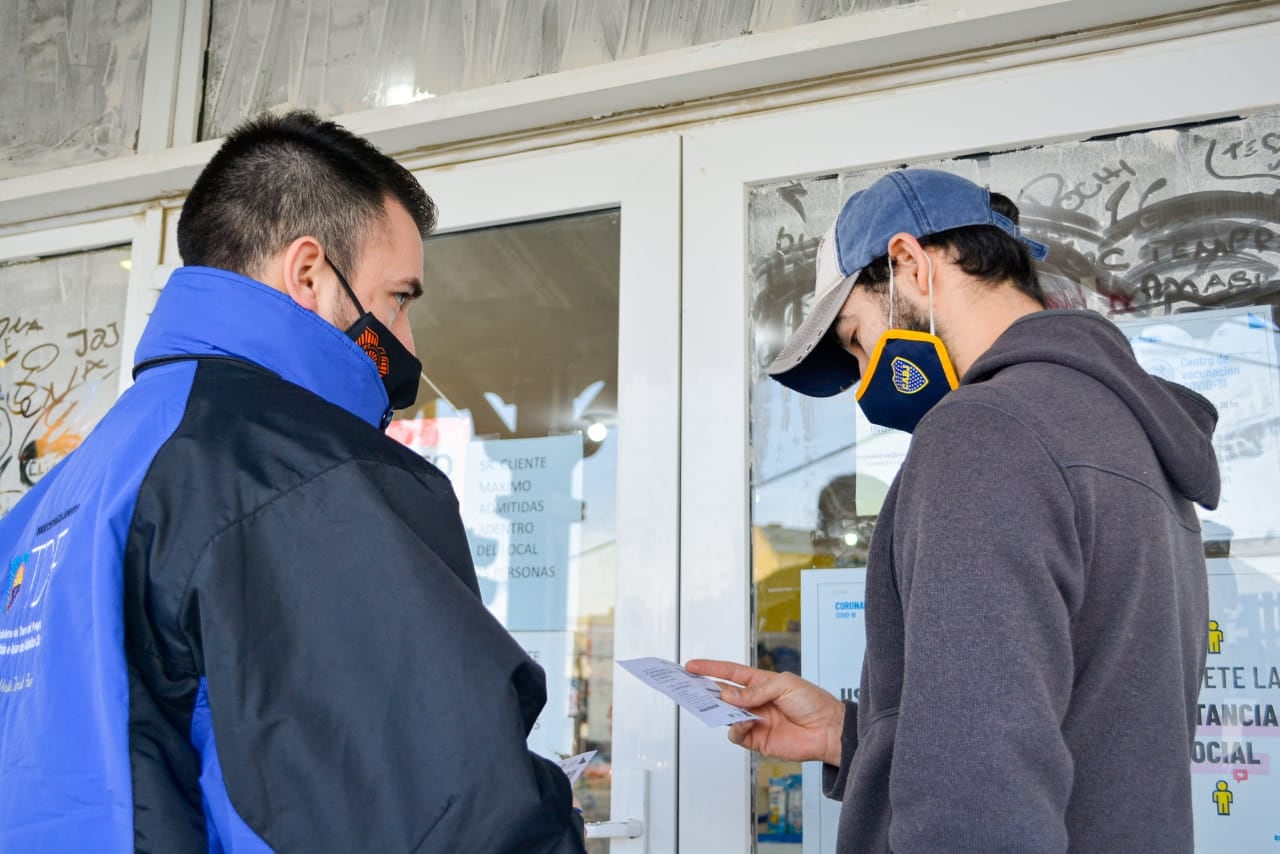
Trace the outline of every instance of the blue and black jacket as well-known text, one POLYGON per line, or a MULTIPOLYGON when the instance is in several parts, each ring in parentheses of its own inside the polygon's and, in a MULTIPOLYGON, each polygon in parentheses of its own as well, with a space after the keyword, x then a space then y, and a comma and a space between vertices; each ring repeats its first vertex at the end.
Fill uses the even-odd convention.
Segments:
POLYGON ((380 433, 389 402, 374 365, 344 333, 271 288, 223 270, 185 267, 172 274, 137 350, 136 381, 89 436, 0 521, 3 593, 0 616, 0 851, 582 851, 567 778, 553 764, 528 752, 524 741, 546 699, 543 674, 484 608, 451 484, 436 468, 380 433))

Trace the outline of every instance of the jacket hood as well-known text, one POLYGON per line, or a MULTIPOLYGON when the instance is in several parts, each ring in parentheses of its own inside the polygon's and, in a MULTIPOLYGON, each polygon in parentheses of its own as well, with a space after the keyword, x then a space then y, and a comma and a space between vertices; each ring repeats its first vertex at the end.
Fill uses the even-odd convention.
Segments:
POLYGON ((315 313, 302 308, 287 295, 255 280, 221 269, 186 266, 173 271, 158 300, 135 352, 135 376, 146 361, 207 357, 231 358, 256 364, 381 428, 390 416, 388 396, 375 364, 346 334, 315 313))
POLYGON ((1219 416, 1215 407, 1203 396, 1182 386, 1151 375, 1138 364, 1128 341, 1114 324, 1096 312, 1079 310, 1050 310, 1028 315, 1014 322, 974 364, 961 380, 962 385, 984 381, 1009 366, 1029 362, 1046 362, 1065 366, 1094 378, 1112 390, 1134 414, 1148 436, 1165 473, 1181 494, 1208 509, 1216 508, 1220 495, 1220 476, 1211 438, 1219 416))

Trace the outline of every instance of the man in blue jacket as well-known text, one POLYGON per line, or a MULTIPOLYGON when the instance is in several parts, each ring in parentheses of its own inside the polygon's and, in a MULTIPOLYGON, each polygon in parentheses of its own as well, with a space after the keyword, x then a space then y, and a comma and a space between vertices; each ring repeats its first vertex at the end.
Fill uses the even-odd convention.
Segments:
POLYGON ((420 372, 407 316, 408 304, 422 293, 422 239, 435 227, 435 205, 409 173, 366 141, 308 112, 254 120, 230 135, 199 177, 183 208, 177 236, 186 265, 170 277, 138 346, 134 383, 85 441, 0 521, 5 583, 0 644, 0 851, 582 851, 580 820, 574 817, 568 780, 555 765, 528 752, 524 740, 545 700, 544 675, 483 607, 452 487, 437 469, 381 434, 393 410, 413 403, 420 372))

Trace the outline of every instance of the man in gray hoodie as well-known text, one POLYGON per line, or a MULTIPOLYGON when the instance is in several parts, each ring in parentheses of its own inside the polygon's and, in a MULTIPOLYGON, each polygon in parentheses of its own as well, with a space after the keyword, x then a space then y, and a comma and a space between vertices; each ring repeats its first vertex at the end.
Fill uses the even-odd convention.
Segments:
POLYGON ((1091 311, 1048 311, 1032 263, 1046 248, 1020 235, 1014 204, 960 177, 925 169, 892 172, 849 200, 819 250, 817 286, 809 317, 768 370, 775 379, 804 394, 827 397, 859 383, 857 399, 871 422, 913 432, 910 450, 884 502, 870 548, 866 587, 867 644, 858 704, 846 704, 791 674, 770 673, 727 662, 692 660, 688 670, 741 683, 723 696, 763 717, 730 729, 733 742, 787 760, 823 759, 825 792, 842 801, 838 851, 1191 851, 1190 750, 1206 646, 1208 585, 1195 503, 1215 507, 1221 484, 1210 437, 1218 414, 1203 396, 1145 373, 1117 327, 1091 311))

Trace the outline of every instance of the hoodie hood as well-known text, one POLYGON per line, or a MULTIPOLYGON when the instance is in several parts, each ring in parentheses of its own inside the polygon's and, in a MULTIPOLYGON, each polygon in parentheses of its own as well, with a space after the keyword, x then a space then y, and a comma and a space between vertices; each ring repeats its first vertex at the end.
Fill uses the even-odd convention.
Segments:
POLYGON ((1028 315, 1014 322, 974 364, 961 380, 961 385, 983 382, 1009 366, 1031 362, 1047 362, 1067 367, 1087 375, 1107 386, 1133 413, 1145 431, 1167 476, 1181 494, 1206 508, 1215 509, 1220 497, 1220 476, 1211 438, 1219 416, 1215 407, 1205 397, 1189 389, 1149 374, 1137 363, 1128 340, 1112 322, 1095 312, 1080 310, 1050 310, 1028 315))

